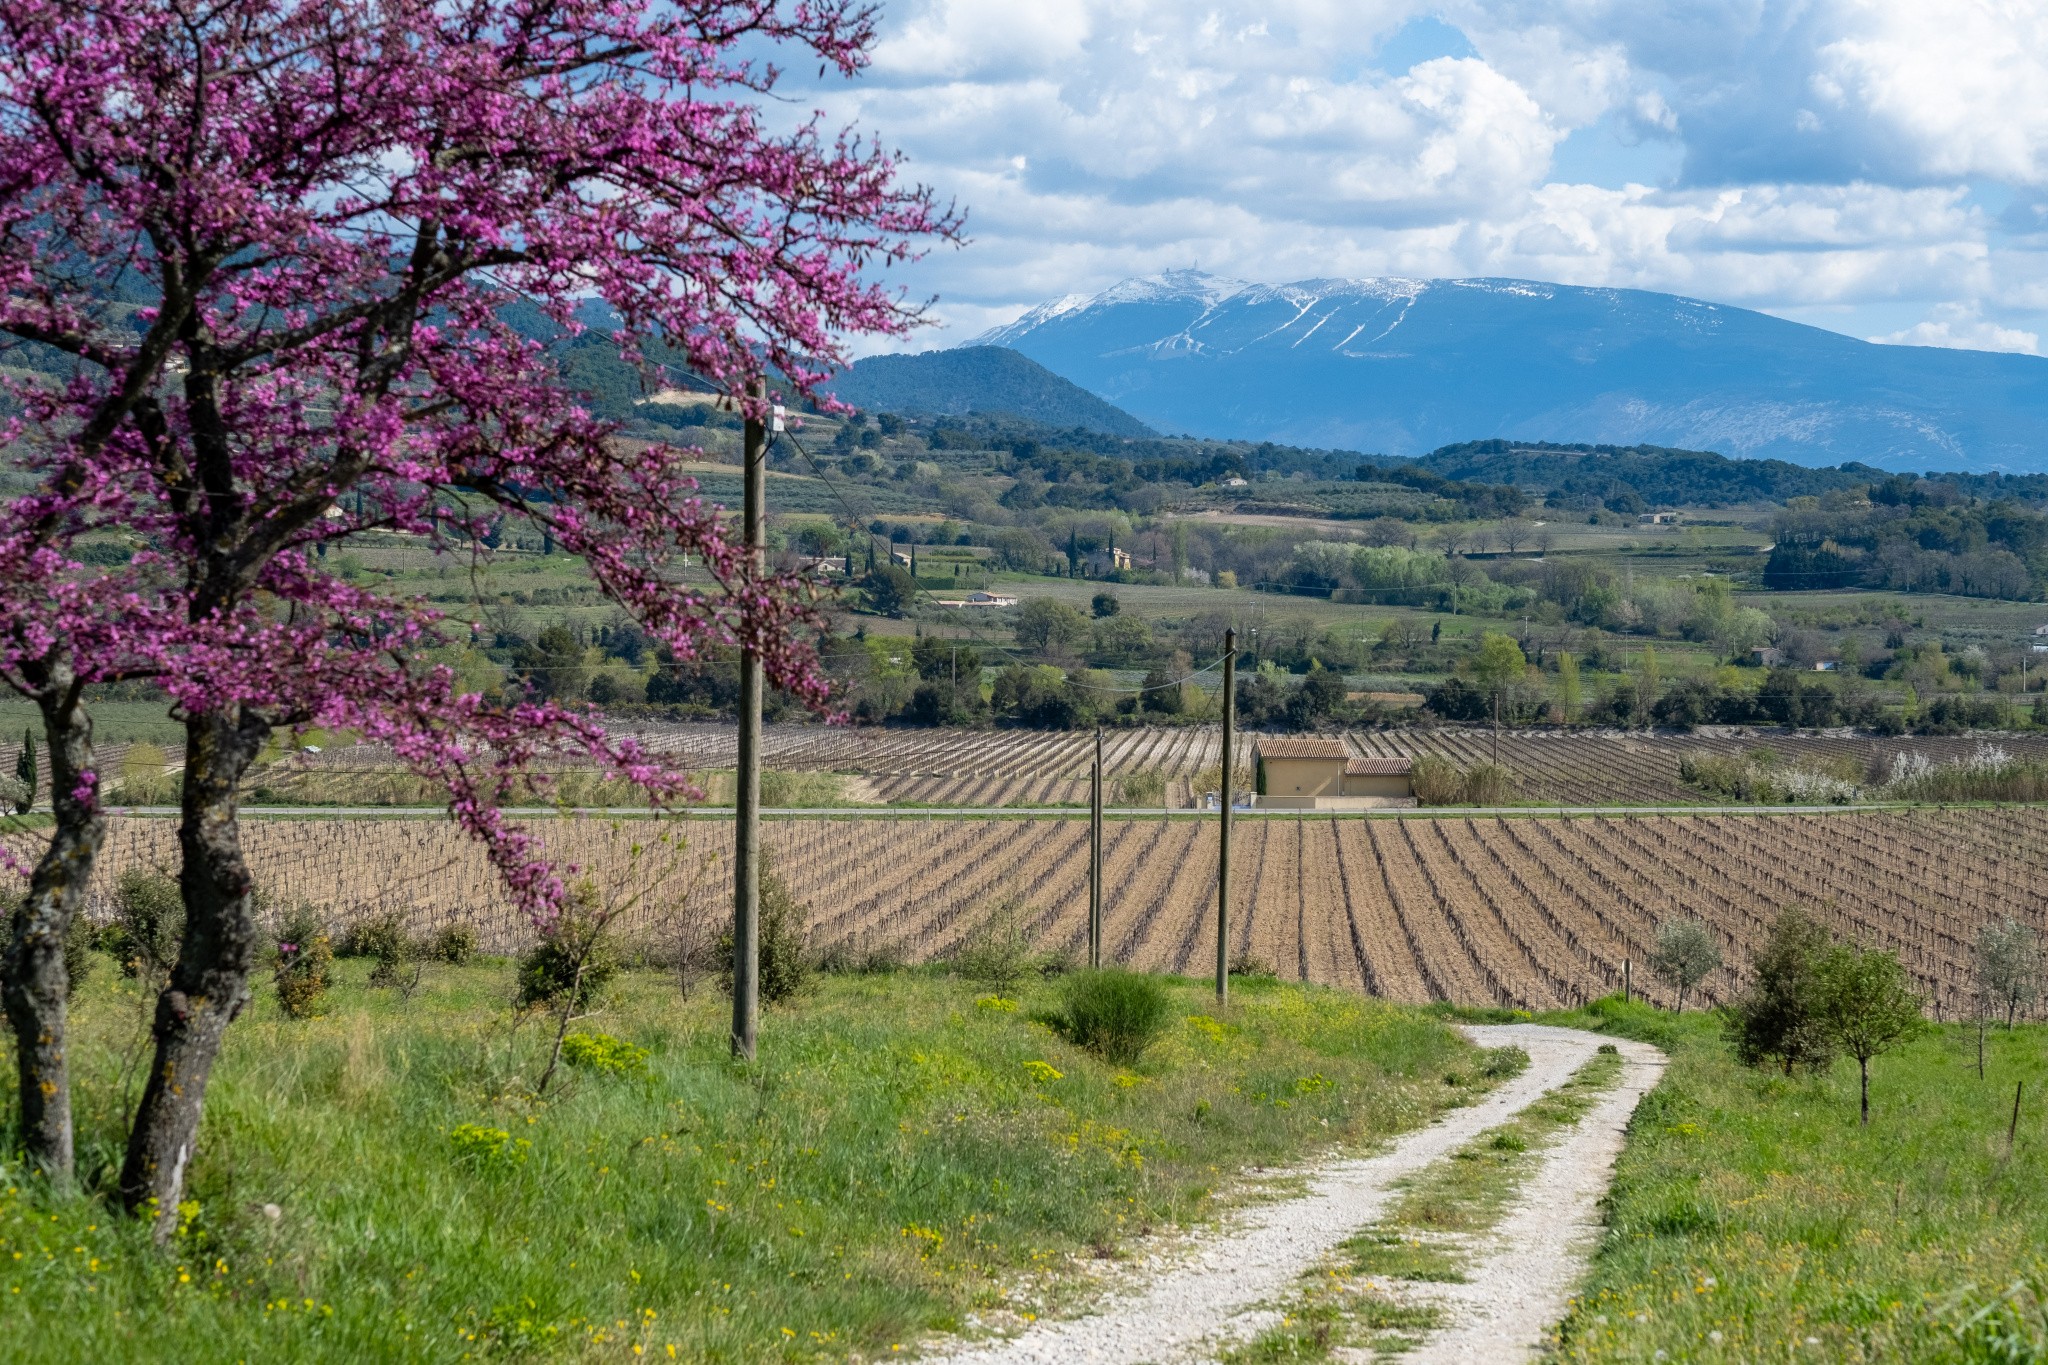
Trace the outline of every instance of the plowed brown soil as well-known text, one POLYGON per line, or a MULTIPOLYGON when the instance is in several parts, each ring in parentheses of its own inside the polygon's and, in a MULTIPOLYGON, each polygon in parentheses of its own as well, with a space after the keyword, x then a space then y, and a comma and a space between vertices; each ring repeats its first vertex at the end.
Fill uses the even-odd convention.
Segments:
MULTIPOLYGON (((1241 819, 1234 854, 1232 945, 1282 974, 1407 1001, 1439 999, 1541 1008, 1616 990, 1628 961, 1638 988, 1662 1003, 1670 993, 1643 968, 1661 919, 1694 914, 1716 930, 1728 962, 1694 998, 1725 999, 1777 910, 1799 902, 1843 935, 1894 950, 1945 1015, 1968 1009, 1971 946, 1980 924, 2009 915, 2048 929, 2048 808, 1990 810, 1606 818, 1241 819)), ((1015 901, 1042 943, 1076 950, 1085 943, 1088 878, 1085 819, 992 820, 915 818, 770 820, 764 837, 774 868, 809 909, 815 945, 888 943, 914 961, 943 957, 1001 901, 1015 901)), ((438 821, 248 821, 243 826, 252 869, 271 906, 312 903, 337 926, 393 910, 422 932, 453 921, 475 925, 489 951, 516 949, 533 934, 478 847, 438 821)), ((621 933, 651 945, 712 929, 730 913, 730 822, 697 817, 670 821, 547 820, 534 826, 557 856, 618 910, 621 933)), ((1146 969, 1205 974, 1214 967, 1216 825, 1154 816, 1109 819, 1105 839, 1105 940, 1109 957, 1146 969)), ((87 902, 88 915, 105 918, 119 874, 132 867, 176 869, 173 821, 129 818, 115 820, 87 902)), ((32 857, 33 835, 9 840, 32 857)))

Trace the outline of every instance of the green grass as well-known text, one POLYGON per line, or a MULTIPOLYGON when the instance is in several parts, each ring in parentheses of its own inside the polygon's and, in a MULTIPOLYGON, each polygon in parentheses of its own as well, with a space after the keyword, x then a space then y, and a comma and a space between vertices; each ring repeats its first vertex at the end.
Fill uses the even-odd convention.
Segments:
MULTIPOLYGON (((168 701, 96 701, 91 704, 95 741, 101 744, 148 742, 164 745, 179 745, 185 741, 184 725, 170 717, 168 701)), ((18 742, 24 727, 32 728, 40 744, 43 734, 41 714, 33 703, 14 697, 0 699, 0 737, 9 742, 18 742)))
POLYGON ((1541 1164, 1541 1149, 1579 1121, 1601 1093, 1615 1085, 1622 1065, 1618 1053, 1600 1053, 1579 1068, 1569 1080, 1530 1103, 1505 1123, 1482 1133, 1440 1162, 1429 1166, 1407 1185, 1385 1223, 1388 1230, 1401 1228, 1442 1233, 1477 1233, 1493 1227, 1524 1181, 1541 1164))
POLYGON ((1403 1303, 1333 1282, 1314 1287, 1285 1311, 1281 1321, 1246 1344, 1222 1353, 1226 1365, 1279 1365, 1283 1362, 1329 1360, 1336 1347, 1362 1347, 1389 1356, 1414 1347, 1428 1333, 1443 1325, 1445 1311, 1433 1305, 1403 1303))
POLYGON ((1439 1283, 1462 1282, 1467 1279, 1465 1258, 1458 1249, 1440 1242, 1426 1241, 1410 1232, 1377 1225, 1349 1239, 1342 1248, 1353 1273, 1377 1278, 1439 1283))
POLYGON ((979 1317, 999 1324, 1073 1305, 1087 1292, 1076 1259, 1114 1254, 1137 1234, 1212 1212, 1236 1172, 1411 1128, 1485 1087, 1445 1085, 1445 1073, 1478 1076, 1471 1048, 1430 1016, 1328 990, 1278 985, 1244 993, 1219 1017, 1197 983, 1171 981, 1172 1025, 1136 1068, 1117 1068, 1065 1043, 1029 1015, 1054 1003, 1056 983, 1028 984, 1014 1009, 977 1002, 983 988, 934 973, 825 978, 814 995, 764 1018, 761 1061, 742 1067, 726 1057, 727 1004, 714 993, 680 1001, 668 976, 627 972, 602 1010, 576 1027, 648 1051, 622 1074, 567 1067, 544 1101, 533 1095, 549 1042, 537 1021, 514 1026, 508 966, 430 967, 412 999, 364 986, 368 963, 346 961, 323 1018, 283 1020, 267 985, 232 1031, 209 1098, 185 1230, 162 1252, 105 1203, 146 1018, 141 994, 101 959, 75 1015, 84 1195, 61 1201, 0 1166, 0 1359, 367 1360, 625 1357, 636 1344, 656 1358, 738 1361, 874 1358, 979 1317))
MULTIPOLYGON (((1406 1181, 1389 1216, 1341 1243, 1333 1260, 1304 1276, 1300 1289, 1284 1308, 1280 1322, 1224 1356, 1231 1365, 1328 1360, 1341 1347, 1369 1349, 1385 1358, 1411 1348, 1443 1323, 1444 1311, 1437 1305, 1389 1296, 1380 1282, 1443 1283, 1464 1281, 1476 1238, 1496 1225, 1525 1180, 1541 1165, 1542 1149, 1575 1125, 1621 1074, 1621 1056, 1609 1050, 1596 1055, 1565 1082, 1406 1181)), ((1495 1048, 1479 1055, 1481 1076, 1504 1079, 1525 1069, 1530 1059, 1520 1048, 1495 1048)))
POLYGON ((1609 1201, 1610 1228, 1588 1286, 1561 1330, 1560 1356, 1583 1361, 1741 1361, 1798 1359, 2011 1363, 2048 1360, 2048 1144, 2044 1144, 2048 1029, 2037 1025, 1990 1033, 1985 1080, 1978 1080, 1974 1029, 1947 1025, 1872 1063, 1872 1125, 1859 1127, 1854 1062, 1814 1079, 1748 1071, 1732 1063, 1708 1015, 1670 1016, 1606 1001, 1595 1015, 1558 1016, 1561 1021, 1638 1036, 1666 1048, 1673 1060, 1665 1078, 1637 1109, 1609 1201), (2016 1142, 2008 1158, 2006 1136, 2017 1082, 2025 1086, 2016 1142))

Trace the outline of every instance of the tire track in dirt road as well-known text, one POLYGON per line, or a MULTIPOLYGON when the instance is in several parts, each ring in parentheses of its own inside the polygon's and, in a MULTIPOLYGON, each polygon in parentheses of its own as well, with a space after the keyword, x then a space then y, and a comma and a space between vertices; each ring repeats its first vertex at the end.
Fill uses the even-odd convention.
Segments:
MULTIPOLYGON (((1529 1068, 1470 1107, 1450 1111, 1426 1128, 1404 1134, 1373 1156, 1333 1160, 1294 1174, 1305 1181, 1305 1194, 1242 1207, 1191 1241, 1145 1258, 1110 1289, 1100 1311, 1085 1317, 1036 1323, 1011 1339, 938 1346, 929 1356, 963 1365, 1137 1365, 1214 1360, 1226 1342, 1244 1340, 1278 1320, 1277 1304, 1346 1239, 1386 1213, 1398 1196, 1395 1186, 1516 1113, 1572 1076, 1607 1039, 1593 1033, 1534 1025, 1470 1026, 1467 1030, 1481 1046, 1520 1045, 1530 1056, 1529 1068)), ((1599 1207, 1629 1113, 1661 1074, 1662 1054, 1644 1045, 1615 1041, 1626 1061, 1621 1082, 1554 1148, 1514 1202, 1501 1229, 1503 1250, 1474 1267, 1471 1299, 1453 1310, 1450 1323, 1423 1344, 1429 1360, 1519 1361, 1532 1357, 1541 1331, 1562 1315, 1585 1266, 1599 1207), (1501 1299, 1491 1303, 1478 1289, 1484 1284, 1501 1299)))

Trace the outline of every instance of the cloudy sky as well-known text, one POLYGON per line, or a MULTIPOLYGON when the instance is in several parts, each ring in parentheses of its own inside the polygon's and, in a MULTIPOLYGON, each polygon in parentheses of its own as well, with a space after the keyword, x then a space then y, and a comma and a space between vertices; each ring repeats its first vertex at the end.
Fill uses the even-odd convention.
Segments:
POLYGON ((940 327, 919 337, 919 347, 955 343, 1050 297, 1099 289, 1127 276, 1185 265, 1265 283, 1333 275, 1506 276, 1663 290, 1740 304, 1862 337, 2040 353, 2048 346, 2048 0, 1519 0, 1435 5, 1396 0, 886 0, 873 68, 854 84, 784 90, 903 149, 912 172, 968 208, 970 244, 941 251, 902 277, 914 293, 938 296, 940 327))

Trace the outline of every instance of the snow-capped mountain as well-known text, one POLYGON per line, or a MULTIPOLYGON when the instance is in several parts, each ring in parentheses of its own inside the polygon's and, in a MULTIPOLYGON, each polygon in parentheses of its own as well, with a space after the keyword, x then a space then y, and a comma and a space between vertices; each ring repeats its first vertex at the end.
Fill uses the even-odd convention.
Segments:
POLYGON ((969 344, 1009 346, 1161 430, 1408 455, 1478 437, 1658 444, 1824 465, 1853 459, 1896 469, 2048 469, 2048 360, 2029 356, 1874 344, 1748 310, 1674 295, 1504 279, 1320 279, 1268 286, 1175 270, 1048 302, 969 344))

